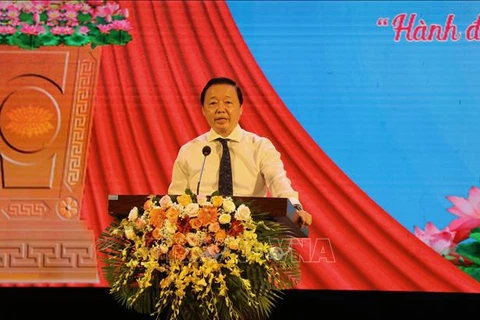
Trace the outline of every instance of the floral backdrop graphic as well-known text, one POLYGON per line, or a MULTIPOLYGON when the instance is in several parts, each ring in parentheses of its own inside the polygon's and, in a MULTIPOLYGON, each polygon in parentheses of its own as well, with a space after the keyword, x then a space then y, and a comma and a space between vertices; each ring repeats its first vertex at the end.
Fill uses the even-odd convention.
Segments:
POLYGON ((448 196, 447 198, 454 205, 447 210, 457 217, 449 224, 440 230, 431 222, 427 222, 423 230, 416 226, 414 229, 415 235, 434 250, 456 265, 474 278, 480 281, 480 189, 474 185, 470 189, 466 198, 459 196, 448 196))
POLYGON ((0 44, 7 44, 26 49, 33 49, 45 46, 56 46, 60 45, 75 46, 81 46, 90 44, 92 48, 101 45, 124 45, 132 40, 130 22, 127 18, 129 14, 128 9, 122 8, 118 2, 110 1, 0 1, 0 44))

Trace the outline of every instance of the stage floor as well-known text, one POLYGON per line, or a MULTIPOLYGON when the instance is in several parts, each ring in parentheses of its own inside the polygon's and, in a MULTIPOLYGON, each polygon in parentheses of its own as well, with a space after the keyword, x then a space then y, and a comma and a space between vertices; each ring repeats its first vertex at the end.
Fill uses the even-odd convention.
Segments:
MULTIPOLYGON (((344 316, 355 317, 363 316, 384 318, 393 316, 408 317, 414 318, 420 314, 428 315, 430 319, 435 315, 455 314, 464 318, 469 315, 477 316, 480 309, 480 294, 459 294, 404 292, 339 291, 303 290, 289 290, 278 304, 269 320, 282 319, 325 319, 344 316)), ((89 320, 103 319, 116 320, 153 320, 151 316, 139 314, 118 304, 108 292, 107 288, 14 288, 0 287, 0 299, 2 307, 1 320, 45 319, 68 319, 89 318, 89 320)))

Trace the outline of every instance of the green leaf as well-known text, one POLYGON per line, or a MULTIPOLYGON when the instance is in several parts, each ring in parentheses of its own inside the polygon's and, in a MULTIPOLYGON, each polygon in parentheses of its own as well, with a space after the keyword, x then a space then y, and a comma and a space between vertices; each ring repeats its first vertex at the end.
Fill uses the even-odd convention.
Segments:
POLYGON ((25 34, 19 33, 15 33, 9 40, 10 44, 18 46, 18 47, 30 50, 34 49, 39 48, 41 43, 38 36, 27 35, 25 34))
POLYGON ((88 44, 90 41, 89 37, 85 35, 79 33, 75 33, 71 35, 66 37, 65 38, 65 44, 69 46, 82 46, 88 44))
POLYGON ((42 34, 39 38, 40 43, 45 46, 56 46, 60 44, 61 43, 60 38, 50 33, 45 33, 47 34, 42 34))
POLYGON ((469 238, 470 237, 472 239, 478 241, 476 242, 480 242, 480 228, 475 228, 471 230, 469 238))
POLYGON ((96 17, 97 25, 101 25, 108 24, 105 18, 103 17, 96 17))
POLYGON ((90 35, 90 39, 92 43, 93 44, 97 46, 105 45, 109 44, 108 41, 108 36, 99 32, 91 32, 90 35))
POLYGON ((456 250, 459 254, 463 256, 476 264, 480 265, 480 243, 478 242, 469 242, 467 243, 462 243, 458 245, 457 244, 456 250))
POLYGON ((19 18, 21 22, 25 22, 29 24, 33 24, 33 13, 27 13, 22 11, 19 16, 19 18))
POLYGON ((92 21, 92 17, 91 14, 85 13, 78 13, 77 18, 78 22, 83 25, 84 24, 88 23, 88 22, 92 21))
POLYGON ((480 265, 471 265, 473 266, 464 267, 466 266, 461 266, 459 267, 460 269, 468 274, 478 281, 480 281, 480 265))
POLYGON ((112 20, 125 20, 125 16, 121 15, 122 14, 118 14, 116 15, 112 15, 112 20))
POLYGON ((120 45, 124 45, 130 41, 132 40, 132 36, 127 32, 122 30, 111 30, 108 36, 108 42, 111 44, 120 45))
POLYGON ((48 19, 48 15, 46 11, 42 11, 44 12, 41 12, 40 16, 40 20, 42 23, 42 24, 46 22, 48 19))

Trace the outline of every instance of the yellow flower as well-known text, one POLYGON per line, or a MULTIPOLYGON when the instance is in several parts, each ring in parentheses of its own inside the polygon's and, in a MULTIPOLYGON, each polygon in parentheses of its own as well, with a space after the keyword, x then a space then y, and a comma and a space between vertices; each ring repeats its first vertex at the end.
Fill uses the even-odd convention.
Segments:
POLYGON ((219 219, 218 219, 220 224, 226 224, 230 223, 231 219, 231 215, 226 213, 220 215, 219 219))
POLYGON ((233 250, 238 250, 239 246, 239 242, 240 240, 236 238, 228 237, 225 240, 225 242, 228 247, 229 248, 233 250))
POLYGON ((140 247, 135 253, 136 256, 142 258, 144 260, 146 260, 148 256, 148 249, 144 247, 140 247))
POLYGON ((126 266, 130 268, 134 268, 140 263, 136 260, 131 259, 133 260, 128 261, 126 265, 126 266))
POLYGON ((223 197, 221 196, 213 196, 211 199, 212 204, 216 207, 220 207, 223 203, 223 197))
POLYGON ((207 285, 207 284, 204 278, 202 278, 198 280, 195 283, 194 290, 198 292, 202 291, 207 285))
POLYGON ((134 240, 136 237, 135 231, 134 231, 133 227, 129 226, 125 228, 125 237, 126 235, 127 239, 134 240))
POLYGON ((177 289, 176 293, 177 297, 179 297, 183 298, 185 296, 185 292, 184 288, 180 288, 178 289, 177 289))
POLYGON ((182 195, 177 197, 177 201, 180 205, 184 206, 184 207, 193 202, 191 196, 186 194, 184 194, 182 195))

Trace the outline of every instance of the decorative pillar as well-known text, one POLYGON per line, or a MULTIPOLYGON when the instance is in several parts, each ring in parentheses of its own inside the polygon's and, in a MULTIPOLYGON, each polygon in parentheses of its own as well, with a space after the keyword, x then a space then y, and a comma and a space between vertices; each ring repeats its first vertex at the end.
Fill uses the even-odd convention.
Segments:
POLYGON ((0 46, 0 264, 0 283, 50 283, 54 282, 75 283, 95 283, 99 281, 94 233, 90 230, 80 216, 95 93, 98 76, 101 48, 59 46, 55 47, 44 47, 34 50, 25 50, 11 46, 0 46))

